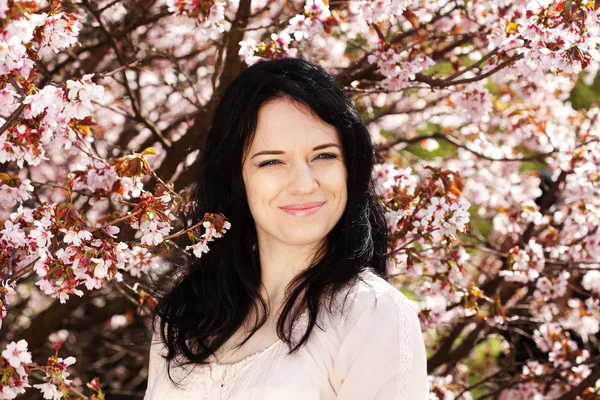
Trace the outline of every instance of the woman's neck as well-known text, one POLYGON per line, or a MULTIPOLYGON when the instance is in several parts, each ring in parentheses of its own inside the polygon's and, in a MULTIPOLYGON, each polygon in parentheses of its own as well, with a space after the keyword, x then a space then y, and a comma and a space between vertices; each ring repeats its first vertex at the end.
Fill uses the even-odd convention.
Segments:
POLYGON ((293 246, 282 243, 262 243, 259 239, 259 248, 261 271, 261 282, 262 284, 261 293, 263 297, 270 305, 281 304, 285 299, 286 295, 285 290, 288 284, 300 273, 309 267, 316 251, 315 246, 293 246))

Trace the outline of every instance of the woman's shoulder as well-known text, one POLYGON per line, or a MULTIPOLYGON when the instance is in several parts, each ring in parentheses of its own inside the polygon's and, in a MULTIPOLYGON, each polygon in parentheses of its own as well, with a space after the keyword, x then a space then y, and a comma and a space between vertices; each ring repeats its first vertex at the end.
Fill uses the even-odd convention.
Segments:
POLYGON ((386 326, 394 327, 418 324, 417 311, 408 298, 399 290, 382 277, 371 270, 366 270, 360 274, 358 281, 345 291, 340 293, 336 301, 339 312, 337 318, 341 319, 338 326, 342 329, 347 330, 356 328, 361 329, 381 329, 386 326))
POLYGON ((352 298, 355 311, 364 311, 365 308, 375 308, 375 312, 384 313, 388 311, 400 309, 400 310, 409 309, 416 312, 411 302, 399 289, 395 287, 384 278, 380 276, 368 268, 360 274, 359 279, 350 290, 350 297, 352 298))

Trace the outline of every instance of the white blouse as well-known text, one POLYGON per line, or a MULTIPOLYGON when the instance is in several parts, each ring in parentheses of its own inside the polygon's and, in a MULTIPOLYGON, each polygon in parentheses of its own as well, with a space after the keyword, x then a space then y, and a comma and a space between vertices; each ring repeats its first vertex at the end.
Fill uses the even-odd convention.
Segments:
MULTIPOLYGON (((363 400, 427 400, 429 391, 424 341, 417 314, 405 296, 385 280, 369 271, 362 274, 364 282, 357 283, 350 292, 342 315, 321 317, 316 321, 323 331, 316 325, 307 341, 295 354, 287 355, 287 346, 281 339, 262 350, 232 364, 218 364, 212 356, 210 365, 171 368, 171 376, 180 384, 180 388, 175 387, 168 378, 165 361, 160 355, 163 346, 157 334, 153 338, 150 350, 148 385, 144 400, 211 400, 216 399, 239 400, 308 400, 316 399, 363 400)), ((293 338, 305 331, 307 321, 306 312, 293 328, 293 338)), ((335 304, 343 300, 345 293, 340 293, 335 304)))

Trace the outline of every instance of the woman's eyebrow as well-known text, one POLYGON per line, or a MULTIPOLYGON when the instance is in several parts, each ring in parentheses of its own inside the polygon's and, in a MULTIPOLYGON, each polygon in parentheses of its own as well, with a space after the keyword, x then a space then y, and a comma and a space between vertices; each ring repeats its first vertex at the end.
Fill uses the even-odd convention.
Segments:
MULTIPOLYGON (((264 150, 266 151, 261 151, 254 154, 251 158, 253 158, 260 155, 272 155, 285 154, 285 152, 280 150, 264 150)), ((325 144, 319 145, 313 148, 313 152, 314 151, 330 147, 336 147, 340 148, 341 147, 337 144, 333 143, 329 143, 325 144)))

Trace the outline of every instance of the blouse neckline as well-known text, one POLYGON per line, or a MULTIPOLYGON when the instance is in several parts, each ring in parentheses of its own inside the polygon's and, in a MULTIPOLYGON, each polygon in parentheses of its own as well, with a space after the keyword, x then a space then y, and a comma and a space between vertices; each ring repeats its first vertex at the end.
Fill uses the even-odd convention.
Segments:
POLYGON ((270 345, 247 356, 237 361, 229 363, 222 363, 217 361, 216 356, 212 355, 208 357, 209 364, 212 366, 229 368, 230 367, 243 365, 266 353, 270 350, 276 347, 282 340, 278 338, 275 342, 270 345))
MULTIPOLYGON (((281 338, 278 338, 277 340, 268 346, 249 355, 235 362, 229 363, 222 363, 217 360, 214 354, 210 355, 207 359, 211 367, 218 367, 223 368, 238 367, 248 363, 267 353, 278 345, 283 342, 281 338)), ((297 320, 293 323, 292 333, 297 334, 302 330, 306 329, 308 321, 308 309, 305 309, 297 320)))

